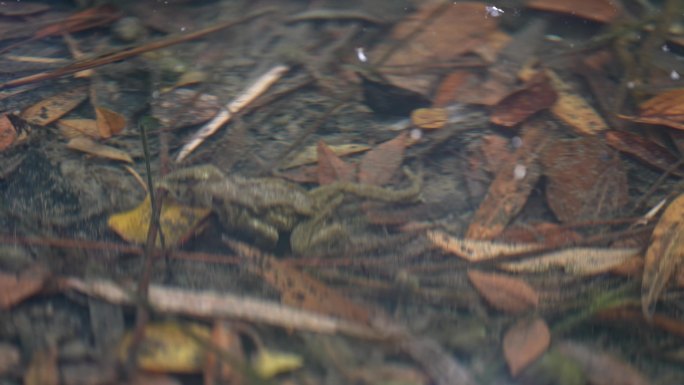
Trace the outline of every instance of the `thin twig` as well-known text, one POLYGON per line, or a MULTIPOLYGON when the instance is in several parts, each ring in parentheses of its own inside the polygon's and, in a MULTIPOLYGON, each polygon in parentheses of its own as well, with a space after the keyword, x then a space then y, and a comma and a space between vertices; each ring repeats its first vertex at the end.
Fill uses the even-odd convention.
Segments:
POLYGON ((210 121, 201 127, 181 149, 176 158, 176 162, 181 162, 210 136, 214 134, 218 129, 231 120, 234 115, 243 109, 267 90, 289 70, 289 67, 284 65, 276 65, 260 77, 242 93, 219 111, 217 115, 210 121))

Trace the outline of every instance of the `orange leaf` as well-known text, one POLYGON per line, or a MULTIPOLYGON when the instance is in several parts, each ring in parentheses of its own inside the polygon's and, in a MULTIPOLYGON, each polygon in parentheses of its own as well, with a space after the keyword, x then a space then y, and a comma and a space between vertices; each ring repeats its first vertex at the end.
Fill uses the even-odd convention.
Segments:
POLYGON ((512 376, 516 376, 545 352, 550 344, 550 332, 544 320, 540 318, 530 320, 520 320, 507 331, 503 340, 503 352, 512 376))
POLYGON ((490 305, 499 310, 509 313, 520 313, 531 309, 539 305, 539 296, 535 290, 528 284, 522 280, 499 274, 485 273, 475 270, 468 270, 468 276, 472 284, 487 301, 490 305))
MULTIPOLYGON (((624 131, 611 130, 605 133, 605 137, 606 143, 617 150, 631 155, 644 162, 663 171, 667 170, 678 160, 676 156, 666 148, 642 136, 630 132, 624 131)), ((684 169, 680 170, 673 170, 673 174, 680 176, 684 176, 684 169)))
POLYGON ((14 305, 31 296, 41 290, 48 275, 46 271, 38 267, 34 267, 27 270, 18 275, 5 273, 0 273, 0 309, 8 309, 14 305))
POLYGON ((530 80, 523 89, 510 94, 498 103, 493 110, 490 122, 507 127, 512 127, 517 125, 532 115, 553 105, 557 99, 557 95, 550 83, 547 77, 543 73, 539 73, 530 80))
POLYGON ((355 167, 345 162, 338 156, 334 152, 327 144, 321 140, 318 143, 317 149, 318 159, 318 167, 317 171, 318 183, 321 185, 332 183, 336 181, 353 181, 355 176, 355 167))
POLYGON ((667 91, 658 95, 640 105, 640 115, 636 117, 626 116, 620 115, 621 118, 627 119, 635 122, 659 125, 663 125, 680 130, 684 130, 684 88, 667 91))
POLYGON ((680 194, 667 208, 653 231, 651 243, 646 253, 641 295, 642 309, 646 317, 651 317, 655 309, 655 304, 679 266, 684 266, 684 194, 680 194))
POLYGON ((104 107, 95 107, 97 125, 100 137, 106 139, 121 132, 126 127, 126 120, 122 115, 104 107))
POLYGON ((627 175, 619 155, 595 137, 586 137, 581 139, 557 140, 547 146, 542 155, 541 160, 547 180, 546 189, 546 199, 551 209, 560 221, 569 222, 594 219, 612 215, 627 203, 627 175))
POLYGON ((442 80, 437 89, 433 102, 433 107, 444 107, 454 102, 457 95, 460 91, 462 86, 466 83, 471 74, 470 72, 462 70, 458 70, 446 76, 444 80, 442 80))
POLYGON ((0 152, 1 152, 9 148, 14 143, 17 138, 17 130, 9 119, 5 113, 0 116, 0 152))
POLYGON ((404 151, 406 147, 408 134, 403 132, 396 137, 375 147, 362 158, 359 168, 359 182, 365 184, 377 185, 378 186, 388 183, 403 161, 404 151))
POLYGON ((607 23, 613 20, 621 11, 618 2, 610 0, 575 0, 571 1, 563 0, 529 0, 524 4, 528 7, 541 10, 563 13, 568 15, 577 16, 582 18, 599 22, 607 23))
POLYGON ((86 87, 76 87, 67 91, 55 95, 41 101, 27 108, 21 112, 20 117, 32 124, 44 126, 58 119, 75 108, 87 98, 88 96, 86 87))
POLYGON ((573 90, 571 86, 566 83, 556 74, 550 70, 544 71, 550 79, 554 88, 558 95, 556 102, 550 109, 554 115, 574 129, 579 135, 595 135, 609 128, 603 119, 589 103, 573 90))
POLYGON ((499 235, 513 218, 520 212, 537 182, 541 173, 537 158, 539 153, 545 145, 547 134, 541 124, 527 124, 521 131, 522 146, 517 149, 511 162, 504 165, 498 172, 497 176, 490 186, 484 200, 480 205, 469 226, 466 237, 473 239, 492 239, 499 235))

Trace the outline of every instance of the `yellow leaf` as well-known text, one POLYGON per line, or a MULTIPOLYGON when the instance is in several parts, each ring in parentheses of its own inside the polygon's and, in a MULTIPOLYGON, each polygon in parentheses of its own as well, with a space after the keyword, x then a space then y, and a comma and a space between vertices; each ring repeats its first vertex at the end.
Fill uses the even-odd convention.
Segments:
POLYGON ((552 70, 547 70, 546 72, 552 82, 554 88, 558 94, 558 98, 555 104, 551 108, 551 112, 561 120, 576 130, 579 134, 586 135, 595 135, 608 129, 607 125, 600 115, 581 97, 572 91, 570 86, 563 82, 552 70))
POLYGON ((277 352, 272 351, 262 348, 252 362, 253 370, 263 378, 268 379, 273 377, 278 374, 295 370, 302 367, 303 363, 303 359, 299 356, 291 353, 277 352))
POLYGON ((648 318, 652 317, 656 302, 666 287, 678 267, 684 265, 684 194, 680 194, 667 208, 653 231, 651 243, 646 253, 642 285, 642 293, 641 298, 644 315, 648 318))
MULTIPOLYGON (((160 218, 160 225, 167 245, 173 245, 181 242, 192 230, 196 228, 201 221, 208 216, 211 210, 207 208, 196 208, 184 206, 174 202, 168 199, 162 208, 160 218)), ((138 206, 132 210, 112 215, 108 221, 108 226, 125 240, 133 243, 142 244, 146 241, 151 215, 151 207, 149 195, 145 200, 138 206)), ((159 246, 160 239, 157 237, 157 245, 159 246)))
MULTIPOLYGON (((198 324, 190 324, 182 325, 171 322, 150 324, 145 327, 145 335, 140 345, 137 358, 137 366, 144 370, 159 372, 186 373, 197 373, 201 371, 204 365, 206 350, 200 341, 209 340, 210 334, 209 328, 198 324)), ((126 362, 134 336, 134 332, 128 332, 123 338, 119 347, 119 358, 122 362, 126 362)))

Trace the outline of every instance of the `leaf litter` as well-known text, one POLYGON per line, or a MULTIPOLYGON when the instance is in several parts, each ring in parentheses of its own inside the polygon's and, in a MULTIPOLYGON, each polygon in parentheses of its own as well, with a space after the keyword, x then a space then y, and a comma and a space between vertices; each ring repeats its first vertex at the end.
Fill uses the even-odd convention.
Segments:
MULTIPOLYGON (((620 365, 592 351, 604 375, 576 356, 570 366, 595 383, 619 383, 621 371, 646 381, 640 370, 660 381, 682 370, 655 371, 642 346, 658 346, 650 329, 624 330, 618 324, 635 319, 640 299, 645 319, 667 336, 679 336, 678 288, 684 285, 680 254, 679 161, 681 92, 669 74, 654 70, 650 55, 673 56, 660 50, 670 33, 668 17, 648 20, 620 2, 576 2, 571 9, 557 2, 527 2, 526 7, 541 10, 511 23, 513 10, 479 2, 417 3, 414 9, 383 1, 366 5, 319 2, 308 7, 286 0, 285 15, 216 2, 188 7, 183 3, 168 6, 181 12, 150 12, 145 5, 89 8, 66 16, 49 7, 17 9, 0 21, 3 37, 30 37, 4 49, 56 69, 4 81, 2 88, 63 78, 44 87, 4 93, 0 180, 3 241, 15 251, 0 249, 0 270, 13 294, 5 297, 7 312, 38 332, 43 312, 66 318, 75 310, 45 301, 74 301, 60 290, 83 292, 140 321, 126 334, 134 352, 147 322, 180 316, 199 323, 203 335, 227 333, 219 349, 203 343, 181 363, 153 368, 174 381, 176 369, 188 364, 207 381, 243 381, 251 370, 284 381, 324 382, 312 365, 323 365, 331 380, 364 383, 409 377, 416 383, 481 384, 479 362, 500 383, 521 383, 563 354, 557 338, 581 341, 594 320, 607 323, 604 330, 592 329, 591 339, 610 342, 623 356, 636 358, 620 365), (487 340, 465 350, 436 334, 456 335, 463 324, 478 324, 487 340), (179 203, 154 188, 167 172, 185 172, 190 178, 173 187, 179 203), (322 352, 300 335, 328 334, 348 336, 336 347, 322 352), (591 68, 601 90, 582 67, 585 49, 611 53, 591 68), (578 49, 560 25, 582 23, 581 19, 594 21, 579 28, 588 35, 578 49), (303 232, 322 241, 318 248, 296 252, 292 236, 303 232), (36 260, 49 260, 50 273, 35 280, 23 274, 36 260), (214 118, 210 131, 200 130, 178 163, 170 162, 198 127, 214 118), (150 188, 162 206, 159 223, 141 191, 150 188), (277 71, 257 93, 242 93, 246 84, 277 71), (669 195, 671 203, 664 213, 639 216, 669 195), (230 180, 243 180, 250 190, 222 195, 230 180), (143 29, 120 48, 125 25, 143 29), (178 44, 179 49, 156 57, 139 54, 178 44), (148 40, 186 24, 192 32, 148 40), (246 370, 222 349, 230 350, 254 366, 246 370), (148 233, 158 225, 165 242, 152 243, 148 233), (262 245, 258 237, 275 231, 277 243, 262 245), (93 28, 114 22, 121 15, 131 16, 109 30, 93 28), (201 164, 210 164, 229 178, 218 179, 201 164), (306 195, 309 209, 287 200, 306 195), (147 127, 148 148, 140 146, 141 127, 147 127), (252 340, 256 351, 229 341, 252 340), (13 35, 19 23, 33 30, 13 35), (80 204, 83 214, 64 217, 80 204), (217 24, 202 13, 225 17, 217 24), (229 15, 247 14, 251 24, 229 15), (374 39, 358 39, 361 29, 374 39), (90 69, 88 78, 71 77, 90 69), (627 308, 604 316, 617 305, 627 308), (161 124, 147 124, 152 114, 161 124), (586 90, 577 75, 591 83, 586 90)), ((81 339, 83 323, 56 322, 65 332, 57 341, 58 355, 28 361, 53 347, 47 333, 8 329, 11 348, 21 339, 22 359, 17 378, 45 369, 41 382, 89 378, 60 356, 69 346, 92 343, 81 339)), ((169 352, 183 353, 187 342, 180 340, 169 352)), ((170 330, 160 338, 178 342, 170 330)), ((76 358, 76 366, 94 366, 76 358)), ((9 56, 5 73, 12 73, 9 56)))

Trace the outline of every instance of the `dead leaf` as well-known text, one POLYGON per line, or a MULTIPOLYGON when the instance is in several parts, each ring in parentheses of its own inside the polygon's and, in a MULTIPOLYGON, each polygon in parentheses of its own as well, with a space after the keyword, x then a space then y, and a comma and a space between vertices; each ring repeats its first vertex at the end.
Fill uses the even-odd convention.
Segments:
POLYGON ((571 2, 564 0, 528 0, 525 5, 530 8, 547 11, 557 12, 590 20, 604 23, 608 23, 615 19, 621 12, 620 3, 612 0, 574 0, 571 2))
POLYGON ((317 177, 319 185, 329 184, 338 181, 350 182, 354 180, 356 168, 352 165, 348 164, 338 157, 327 144, 321 140, 318 143, 318 162, 317 177))
POLYGON ((449 116, 447 110, 440 108, 419 108, 411 112, 411 123, 417 127, 428 130, 438 129, 444 127, 448 121, 449 116))
POLYGON ((662 215, 653 231, 650 245, 646 253, 641 295, 642 309, 646 317, 651 317, 655 310, 655 304, 672 278, 677 268, 683 265, 684 259, 684 193, 672 201, 662 215))
POLYGON ((499 102, 494 108, 490 119, 492 123, 508 127, 514 127, 534 114, 548 108, 554 104, 557 99, 557 95, 550 83, 548 78, 543 73, 539 73, 530 80, 524 87, 524 88, 509 95, 499 102))
MULTIPOLYGON (((168 199, 162 207, 160 217, 160 227, 165 239, 167 246, 175 245, 183 242, 212 211, 208 208, 198 208, 183 206, 168 199)), ((108 220, 108 226, 126 241, 138 244, 145 244, 150 223, 151 211, 151 206, 149 194, 140 205, 129 211, 112 215, 108 220)), ((161 240, 157 236, 157 246, 161 240)))
MULTIPOLYGON (((644 137, 630 132, 624 131, 611 130, 606 132, 605 137, 606 143, 617 150, 631 155, 645 163, 662 171, 667 170, 679 160, 671 151, 657 143, 650 140, 644 137)), ((684 169, 673 170, 672 173, 679 176, 684 176, 684 169)))
POLYGON ((257 374, 262 378, 266 379, 270 379, 279 374, 289 372, 301 368, 303 365, 303 360, 301 356, 295 354, 289 353, 272 351, 262 347, 252 361, 252 367, 257 374))
POLYGON ((29 365, 24 374, 24 385, 59 385, 60 381, 60 377, 57 359, 58 359, 58 352, 56 347, 50 347, 33 352, 29 365))
POLYGON ((343 295, 327 286, 322 282, 278 260, 273 256, 263 253, 252 247, 236 241, 229 241, 229 245, 238 253, 249 261, 250 267, 255 273, 259 275, 269 284, 281 293, 281 302, 300 308, 338 317, 347 320, 356 321, 362 323, 368 323, 370 316, 369 310, 353 302, 343 295))
POLYGON ((649 124, 662 125, 681 130, 684 130, 684 88, 667 91, 654 97, 643 103, 639 107, 640 115, 635 117, 620 115, 620 117, 636 122, 649 124))
POLYGON ((558 351, 577 362, 583 370, 588 380, 588 383, 594 385, 650 385, 650 382, 639 372, 630 365, 609 354, 602 352, 601 349, 564 341, 557 346, 558 351))
POLYGON ((93 139, 101 139, 100 134, 98 129, 96 120, 92 119, 61 119, 56 122, 56 124, 61 134, 68 139, 72 139, 81 136, 86 136, 93 139))
POLYGON ((446 107, 454 102, 463 85, 467 83, 468 79, 473 75, 469 71, 461 70, 456 70, 445 77, 440 83, 435 94, 433 101, 433 107, 446 107))
POLYGON ((360 183, 380 186, 389 182, 401 165, 403 161, 404 151, 406 147, 408 134, 403 132, 396 137, 375 147, 370 151, 364 155, 360 162, 358 179, 360 183))
POLYGON ((126 127, 126 120, 122 115, 104 107, 99 106, 95 107, 97 127, 101 138, 106 139, 118 134, 126 127))
POLYGON ((213 348, 207 352, 203 369, 204 385, 227 384, 227 383, 240 384, 244 383, 241 370, 234 365, 245 365, 246 362, 240 336, 236 330, 227 322, 221 321, 215 321, 211 333, 211 343, 224 354, 231 358, 231 362, 226 362, 213 348))
POLYGON ((19 275, 0 272, 0 309, 6 310, 19 303, 25 299, 35 294, 41 290, 48 276, 48 272, 37 266, 28 269, 18 274, 19 275))
POLYGON ((507 313, 516 314, 524 312, 534 308, 539 305, 539 296, 535 290, 528 284, 522 280, 499 274, 481 272, 476 270, 468 270, 468 277, 473 285, 492 307, 507 313))
MULTIPOLYGON (((140 344, 136 362, 139 368, 154 372, 189 373, 199 373, 205 361, 206 353, 206 347, 198 338, 209 342, 210 331, 206 326, 195 323, 180 324, 176 322, 165 322, 161 323, 151 323, 146 326, 143 339, 140 344)), ((134 336, 134 332, 128 332, 123 338, 119 346, 118 358, 122 362, 126 362, 134 336)))
POLYGON ((541 222, 542 223, 514 225, 507 228, 497 239, 508 242, 515 243, 541 243, 548 246, 575 244, 584 238, 581 235, 571 229, 563 227, 555 223, 541 222))
MULTIPOLYGON (((308 146, 294 157, 292 160, 282 167, 284 169, 288 169, 307 164, 318 162, 317 146, 308 146)), ((337 156, 344 156, 370 150, 370 146, 359 144, 344 144, 342 145, 329 145, 329 147, 337 156)))
POLYGON ((125 152, 110 146, 100 144, 88 138, 82 136, 80 137, 76 137, 70 140, 66 146, 70 149, 75 150, 99 157, 133 164, 134 162, 128 153, 125 152))
POLYGON ((515 377, 523 370, 531 364, 546 351, 550 343, 551 336, 548 327, 543 319, 539 318, 529 320, 524 319, 519 321, 508 330, 505 335, 503 341, 503 351, 512 376, 515 377))
POLYGON ((0 116, 0 152, 4 151, 14 144, 17 138, 18 134, 16 129, 5 113, 0 116))
POLYGON ((546 73, 549 77, 558 96, 556 103, 551 106, 551 112, 558 118, 574 129, 578 134, 585 135, 595 135, 608 129, 607 125, 601 116, 591 106, 557 75, 552 71, 547 69, 546 73))
POLYGON ((555 268, 563 269, 564 272, 580 276, 587 276, 610 272, 611 271, 639 254, 640 248, 593 248, 577 247, 544 253, 536 257, 517 262, 504 263, 498 266, 506 271, 522 273, 545 272, 555 268))
POLYGON ((502 259, 511 256, 516 256, 525 253, 531 253, 542 248, 543 244, 537 244, 533 243, 527 244, 512 244, 492 242, 490 241, 465 239, 453 237, 441 231, 434 230, 426 232, 428 239, 436 246, 468 261, 474 262, 497 259, 502 259))
POLYGON ((544 124, 539 122, 527 123, 521 131, 521 140, 522 144, 515 152, 513 161, 505 165, 499 170, 495 179, 489 187, 487 194, 474 215, 469 226, 466 237, 472 239, 492 239, 500 235, 511 220, 520 212, 541 175, 541 171, 537 157, 544 147, 548 136, 544 129, 544 124))
POLYGON ((424 4, 417 12, 396 25, 393 29, 388 43, 379 45, 369 57, 382 58, 389 55, 381 65, 392 68, 392 73, 384 74, 392 84, 426 95, 431 91, 438 77, 426 71, 415 71, 419 68, 436 63, 446 63, 482 45, 497 28, 496 18, 486 18, 485 4, 476 2, 466 2, 446 3, 434 2, 424 4), (453 39, 443 38, 448 36, 458 37, 458 44, 454 44, 453 39), (395 41, 405 41, 397 50, 395 41), (397 74, 403 68, 405 73, 397 74))
POLYGON ((20 117, 32 124, 44 126, 49 124, 66 114, 87 99, 88 95, 87 87, 83 86, 73 88, 69 90, 55 95, 45 99, 27 108, 21 112, 20 117))
POLYGON ((547 178, 546 189, 546 198, 549 206, 559 220, 563 222, 574 222, 609 217, 617 213, 628 201, 627 190, 628 192, 627 175, 619 155, 613 150, 606 146, 597 137, 585 137, 580 139, 556 140, 546 146, 541 157, 544 174, 547 178))

